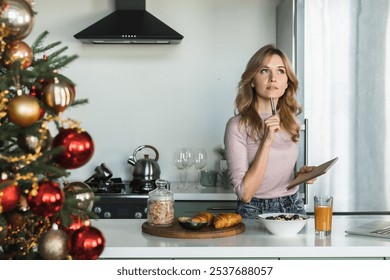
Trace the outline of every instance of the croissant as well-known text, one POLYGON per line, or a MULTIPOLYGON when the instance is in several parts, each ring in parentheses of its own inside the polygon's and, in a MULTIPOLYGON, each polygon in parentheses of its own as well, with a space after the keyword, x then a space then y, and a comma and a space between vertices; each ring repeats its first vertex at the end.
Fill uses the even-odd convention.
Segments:
POLYGON ((194 222, 201 223, 207 223, 209 225, 213 224, 214 218, 214 214, 206 211, 203 211, 196 214, 196 215, 192 217, 192 221, 194 222))
POLYGON ((224 228, 239 224, 240 223, 242 222, 243 218, 240 214, 232 213, 220 213, 215 217, 214 222, 213 224, 216 229, 224 228))

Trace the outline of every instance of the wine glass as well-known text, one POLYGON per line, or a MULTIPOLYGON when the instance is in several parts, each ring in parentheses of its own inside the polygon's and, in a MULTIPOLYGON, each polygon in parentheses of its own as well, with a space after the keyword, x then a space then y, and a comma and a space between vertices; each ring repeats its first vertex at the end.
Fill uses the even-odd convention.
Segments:
POLYGON ((183 171, 186 167, 186 154, 184 149, 176 149, 175 153, 174 154, 174 164, 179 171, 179 183, 178 188, 184 188, 185 186, 186 178, 184 181, 183 178, 183 171))
POLYGON ((198 181, 196 187, 196 188, 200 189, 204 189, 205 187, 202 186, 200 182, 201 172, 202 169, 206 166, 207 160, 207 154, 205 150, 206 149, 201 148, 199 149, 195 149, 194 154, 194 167, 197 169, 198 173, 198 181))
POLYGON ((188 170, 194 163, 194 153, 192 148, 183 148, 185 156, 184 154, 185 175, 185 187, 188 187, 188 170))

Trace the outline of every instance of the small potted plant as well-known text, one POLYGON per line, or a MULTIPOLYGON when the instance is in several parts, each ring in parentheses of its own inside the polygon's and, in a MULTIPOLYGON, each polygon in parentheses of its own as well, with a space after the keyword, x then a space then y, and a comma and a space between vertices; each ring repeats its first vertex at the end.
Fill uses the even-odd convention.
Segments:
POLYGON ((225 149, 223 148, 217 148, 216 150, 219 155, 221 156, 220 163, 220 168, 221 172, 227 171, 228 169, 227 162, 225 154, 225 149))

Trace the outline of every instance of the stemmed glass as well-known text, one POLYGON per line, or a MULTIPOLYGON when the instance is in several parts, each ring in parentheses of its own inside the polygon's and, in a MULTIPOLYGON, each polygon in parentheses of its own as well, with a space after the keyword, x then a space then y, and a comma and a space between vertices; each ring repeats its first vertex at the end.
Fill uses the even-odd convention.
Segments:
POLYGON ((184 149, 176 149, 175 153, 174 154, 174 164, 179 171, 179 176, 180 180, 179 183, 178 188, 183 188, 185 187, 185 183, 187 179, 183 180, 183 171, 186 167, 186 154, 184 149))
POLYGON ((206 166, 207 160, 207 154, 205 150, 206 149, 201 148, 199 149, 195 149, 194 154, 194 167, 197 169, 198 173, 198 181, 196 187, 196 188, 200 189, 204 189, 205 187, 201 185, 200 180, 201 174, 201 170, 206 166))
POLYGON ((183 149, 184 153, 184 157, 185 173, 185 187, 189 186, 188 185, 188 170, 194 163, 194 153, 192 148, 185 148, 183 149))

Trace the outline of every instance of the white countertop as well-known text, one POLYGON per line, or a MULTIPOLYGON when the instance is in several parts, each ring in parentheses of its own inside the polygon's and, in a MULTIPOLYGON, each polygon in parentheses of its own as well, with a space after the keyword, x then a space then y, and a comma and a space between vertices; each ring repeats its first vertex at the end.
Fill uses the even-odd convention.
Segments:
POLYGON ((291 237, 281 237, 270 234, 258 220, 244 220, 246 231, 242 234, 230 237, 207 239, 185 239, 165 238, 153 236, 143 233, 141 227, 145 220, 132 220, 122 219, 93 221, 93 225, 102 231, 106 240, 105 248, 100 258, 119 258, 148 259, 156 258, 173 259, 202 258, 265 258, 269 259, 278 258, 390 258, 390 239, 353 236, 345 234, 345 228, 378 219, 390 220, 389 216, 379 215, 381 216, 334 216, 332 235, 322 240, 314 234, 314 219, 311 217, 304 229, 299 233, 291 237))

